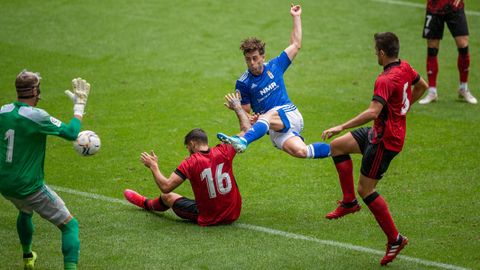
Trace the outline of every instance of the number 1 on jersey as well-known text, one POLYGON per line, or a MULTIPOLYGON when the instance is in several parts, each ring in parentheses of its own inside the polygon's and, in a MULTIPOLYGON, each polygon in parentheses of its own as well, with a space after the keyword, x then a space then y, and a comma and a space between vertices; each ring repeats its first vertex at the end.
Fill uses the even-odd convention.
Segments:
POLYGON ((7 140, 7 144, 6 161, 8 163, 12 163, 13 157, 14 138, 14 133, 16 132, 12 129, 10 129, 6 131, 5 135, 4 140, 7 140))
POLYGON ((222 168, 223 170, 224 163, 222 163, 217 166, 216 171, 216 181, 214 182, 211 168, 207 168, 202 171, 201 176, 201 180, 206 180, 207 186, 209 193, 209 198, 213 198, 217 197, 217 191, 223 195, 228 193, 232 190, 232 185, 230 175, 226 172, 222 173, 222 168))

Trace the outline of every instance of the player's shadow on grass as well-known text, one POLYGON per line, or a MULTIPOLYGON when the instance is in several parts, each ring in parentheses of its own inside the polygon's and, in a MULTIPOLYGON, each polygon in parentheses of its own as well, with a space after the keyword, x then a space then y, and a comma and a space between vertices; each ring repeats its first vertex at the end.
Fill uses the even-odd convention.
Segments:
POLYGON ((173 210, 168 210, 164 212, 151 211, 147 211, 143 209, 131 209, 128 211, 132 211, 145 213, 151 215, 153 215, 164 220, 166 220, 172 222, 184 224, 190 224, 195 225, 194 221, 183 219, 175 215, 172 211, 173 210))

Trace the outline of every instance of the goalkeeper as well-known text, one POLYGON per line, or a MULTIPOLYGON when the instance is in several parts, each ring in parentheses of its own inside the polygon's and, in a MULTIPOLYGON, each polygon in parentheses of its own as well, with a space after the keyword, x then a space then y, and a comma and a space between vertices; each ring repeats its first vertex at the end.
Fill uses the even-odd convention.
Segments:
POLYGON ((85 80, 78 78, 72 80, 73 93, 68 90, 65 92, 74 103, 74 116, 68 125, 51 116, 45 111, 36 107, 40 97, 40 86, 41 76, 37 73, 24 70, 17 75, 15 83, 18 101, 4 105, 0 109, 0 136, 5 139, 0 140, 0 193, 8 200, 12 202, 19 211, 17 222, 17 230, 23 252, 24 269, 33 269, 38 255, 32 250, 32 237, 34 230, 32 219, 33 212, 37 212, 41 217, 51 222, 61 230, 62 236, 62 249, 65 269, 77 269, 77 265, 80 247, 78 222, 70 213, 63 201, 53 190, 44 184, 44 164, 47 135, 55 135, 71 141, 75 140, 79 133, 90 86, 85 80))

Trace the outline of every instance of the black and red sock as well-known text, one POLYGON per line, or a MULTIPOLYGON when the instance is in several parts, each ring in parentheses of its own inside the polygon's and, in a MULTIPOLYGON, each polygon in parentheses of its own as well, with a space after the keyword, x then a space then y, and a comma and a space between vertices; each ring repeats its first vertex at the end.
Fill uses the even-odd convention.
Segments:
POLYGON ((355 190, 354 186, 353 173, 353 164, 350 155, 341 155, 332 157, 339 176, 339 179, 343 195, 343 202, 348 203, 356 201, 355 190))
POLYGON ((460 83, 466 83, 468 80, 469 69, 470 63, 470 58, 468 46, 464 48, 458 48, 458 52, 457 67, 458 67, 460 83))
POLYGON ((428 83, 430 87, 436 87, 436 84, 439 67, 438 66, 438 56, 437 58, 438 53, 438 49, 436 48, 428 48, 427 65, 427 67, 428 83))
POLYGON ((158 211, 165 211, 169 209, 170 207, 167 206, 161 199, 161 197, 159 197, 155 199, 146 199, 144 203, 144 205, 145 209, 149 210, 158 211))
POLYGON ((363 200, 370 210, 387 237, 389 243, 393 243, 397 241, 397 238, 399 234, 389 211, 388 206, 386 202, 377 192, 373 192, 373 193, 364 198, 363 200))

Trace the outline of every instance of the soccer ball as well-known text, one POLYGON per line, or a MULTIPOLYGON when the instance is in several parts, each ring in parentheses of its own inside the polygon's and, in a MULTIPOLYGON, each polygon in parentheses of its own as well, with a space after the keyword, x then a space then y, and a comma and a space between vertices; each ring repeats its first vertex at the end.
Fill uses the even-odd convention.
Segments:
POLYGON ((99 137, 95 132, 87 130, 86 130, 79 133, 77 138, 73 143, 74 148, 80 155, 85 156, 89 156, 93 155, 99 151, 101 144, 100 138, 99 137))

